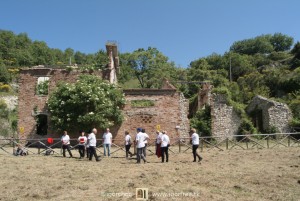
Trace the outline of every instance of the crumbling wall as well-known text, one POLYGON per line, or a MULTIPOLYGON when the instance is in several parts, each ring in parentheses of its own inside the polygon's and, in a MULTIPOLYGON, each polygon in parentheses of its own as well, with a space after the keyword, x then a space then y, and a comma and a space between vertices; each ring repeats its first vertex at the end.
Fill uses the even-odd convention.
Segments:
MULTIPOLYGON (((59 82, 63 81, 65 82, 74 83, 77 79, 80 74, 95 74, 99 76, 103 75, 99 72, 90 71, 82 72, 74 70, 72 71, 68 71, 64 69, 38 68, 27 68, 20 71, 18 100, 19 100, 18 112, 18 116, 19 138, 41 138, 42 136, 36 134, 36 125, 35 114, 46 114, 48 117, 48 123, 50 126, 50 114, 48 110, 47 105, 48 95, 36 95, 36 89, 37 81, 39 77, 49 77, 49 81, 48 94, 52 92, 59 82)), ((48 136, 54 137, 58 137, 61 135, 55 133, 49 125, 48 130, 48 136)))
POLYGON ((241 123, 241 120, 239 116, 234 110, 232 106, 227 105, 226 97, 224 95, 220 94, 214 94, 212 95, 211 116, 211 130, 212 136, 216 137, 220 137, 217 139, 222 139, 227 138, 232 139, 233 135, 237 135, 238 134, 238 130, 241 123))
POLYGON ((253 98, 253 99, 246 109, 249 114, 257 110, 261 110, 262 112, 263 129, 266 130, 273 128, 276 128, 277 131, 282 133, 286 133, 291 131, 291 129, 289 125, 289 122, 292 118, 292 113, 289 108, 286 104, 274 101, 261 96, 257 96, 253 98))

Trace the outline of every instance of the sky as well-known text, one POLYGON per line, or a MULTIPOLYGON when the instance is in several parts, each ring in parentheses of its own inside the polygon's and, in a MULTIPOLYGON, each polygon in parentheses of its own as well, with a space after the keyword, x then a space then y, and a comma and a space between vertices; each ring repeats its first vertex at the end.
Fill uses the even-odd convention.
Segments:
POLYGON ((179 67, 188 67, 191 61, 207 56, 213 53, 224 54, 235 41, 251 38, 264 34, 282 33, 293 37, 295 42, 300 41, 300 11, 300 0, 25 0, 0 0, 0 29, 12 31, 16 34, 25 33, 33 40, 45 41, 49 47, 64 50, 68 48, 85 53, 95 53, 101 49, 105 49, 105 43, 109 41, 116 41, 121 53, 130 52, 142 48, 155 47, 165 55, 179 67))

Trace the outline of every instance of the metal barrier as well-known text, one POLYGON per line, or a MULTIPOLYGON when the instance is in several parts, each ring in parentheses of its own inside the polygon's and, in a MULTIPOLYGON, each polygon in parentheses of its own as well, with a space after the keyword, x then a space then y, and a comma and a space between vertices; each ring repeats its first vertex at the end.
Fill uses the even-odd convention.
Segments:
MULTIPOLYGON (((271 149, 277 147, 300 147, 300 132, 296 133, 286 133, 264 134, 238 135, 227 137, 214 136, 208 137, 200 137, 200 142, 199 147, 201 152, 215 150, 221 150, 219 151, 238 149, 244 150, 253 149, 271 149)), ((16 146, 20 146, 30 154, 37 155, 45 155, 50 152, 54 155, 62 155, 61 145, 62 147, 61 138, 53 138, 53 143, 48 143, 47 138, 37 139, 4 138, 6 139, 0 139, 0 153, 12 154, 16 146)), ((185 153, 192 150, 192 146, 190 142, 190 138, 171 138, 171 142, 169 149, 170 152, 176 154, 181 153, 185 153)), ((125 151, 124 141, 114 140, 111 146, 111 155, 116 155, 121 151, 123 156, 125 151)), ((151 139, 149 142, 147 147, 148 155, 155 155, 155 140, 151 139)), ((96 149, 98 153, 103 154, 101 147, 103 148, 102 139, 97 139, 97 145, 96 149)), ((78 144, 77 139, 71 139, 71 150, 77 149, 78 144)), ((134 143, 133 146, 134 153, 136 153, 136 148, 134 143)))

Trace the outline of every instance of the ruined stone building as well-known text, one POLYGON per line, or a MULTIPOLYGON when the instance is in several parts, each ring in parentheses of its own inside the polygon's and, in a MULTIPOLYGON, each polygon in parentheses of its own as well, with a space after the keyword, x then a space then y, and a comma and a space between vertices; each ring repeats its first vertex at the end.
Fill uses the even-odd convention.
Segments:
MULTIPOLYGON (((60 137, 62 133, 58 133, 52 128, 50 119, 51 115, 47 108, 48 95, 53 91, 57 84, 61 81, 72 83, 76 81, 79 75, 83 73, 88 74, 93 74, 101 77, 113 83, 117 83, 117 72, 119 65, 117 46, 109 43, 106 47, 108 56, 110 61, 107 69, 103 71, 79 71, 75 69, 70 71, 65 69, 47 68, 43 67, 25 68, 20 71, 19 88, 19 137, 24 138, 37 138, 60 137), (47 93, 42 94, 38 94, 37 90, 37 86, 46 81, 48 82, 48 86, 47 93), (39 119, 39 124, 37 125, 36 119, 39 119)), ((127 130, 135 134, 136 128, 141 127, 145 128, 150 137, 154 139, 156 135, 155 132, 157 129, 166 130, 172 138, 183 137, 187 137, 189 129, 188 110, 188 102, 181 93, 176 90, 173 86, 166 81, 162 89, 132 89, 124 90, 126 104, 123 110, 124 120, 120 126, 116 126, 110 129, 117 144, 123 144, 124 135, 124 131, 127 130)), ((69 134, 73 138, 78 137, 78 132, 69 134)), ((97 138, 101 138, 102 134, 98 134, 97 138)))

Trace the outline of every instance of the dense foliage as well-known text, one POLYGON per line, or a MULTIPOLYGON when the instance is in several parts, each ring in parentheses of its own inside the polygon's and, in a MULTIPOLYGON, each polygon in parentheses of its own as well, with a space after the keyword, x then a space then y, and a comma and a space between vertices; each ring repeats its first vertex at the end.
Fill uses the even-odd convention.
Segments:
MULTIPOLYGON (((251 101, 254 96, 261 95, 268 98, 272 98, 288 104, 291 108, 295 117, 291 123, 291 125, 300 127, 300 115, 299 111, 300 105, 300 43, 293 44, 294 38, 281 33, 263 35, 235 42, 230 46, 229 51, 222 55, 214 53, 208 56, 191 61, 190 65, 186 68, 182 68, 178 67, 156 48, 150 47, 146 49, 141 48, 131 52, 119 53, 120 67, 118 74, 119 85, 125 88, 160 88, 165 77, 189 98, 192 106, 190 116, 192 119, 192 124, 205 134, 210 134, 209 129, 202 126, 207 123, 209 119, 207 111, 197 111, 194 102, 201 84, 180 84, 180 81, 209 81, 214 87, 216 92, 224 93, 228 95, 228 103, 238 110, 243 122, 240 129, 240 133, 250 133, 257 132, 251 122, 244 110, 245 106, 251 101)), ((72 62, 81 66, 85 69, 106 69, 108 62, 106 51, 100 50, 94 54, 85 54, 69 48, 63 51, 58 49, 49 48, 45 42, 37 41, 33 41, 24 33, 17 35, 9 31, 0 31, 0 81, 4 84, 10 82, 13 74, 10 69, 16 68, 20 66, 45 65, 54 65, 62 67, 72 62)), ((81 124, 87 123, 94 124, 86 117, 78 118, 81 124)), ((61 85, 59 88, 62 92, 69 91, 66 86, 61 85)), ((65 125, 71 125, 71 120, 64 120, 65 125)), ((57 123, 57 126, 64 127, 63 123, 57 123)), ((108 125, 108 121, 100 123, 103 125, 108 125)), ((58 118, 53 120, 58 122, 58 118)), ((95 112, 91 110, 87 112, 95 112)))
POLYGON ((114 85, 102 80, 98 77, 90 75, 82 75, 77 82, 73 84, 65 83, 60 83, 56 90, 51 94, 48 103, 49 110, 51 111, 51 119, 56 129, 66 129, 70 130, 81 129, 88 129, 93 127, 102 128, 110 127, 114 125, 122 123, 122 116, 121 109, 125 101, 123 93, 114 85))

